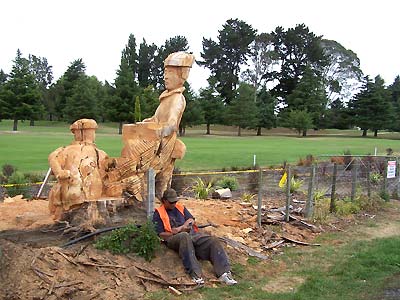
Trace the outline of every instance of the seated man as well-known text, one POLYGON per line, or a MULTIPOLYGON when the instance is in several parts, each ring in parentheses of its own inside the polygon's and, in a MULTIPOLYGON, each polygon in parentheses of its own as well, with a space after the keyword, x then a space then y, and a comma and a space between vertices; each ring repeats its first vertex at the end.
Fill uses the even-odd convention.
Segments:
POLYGON ((152 219, 156 224, 156 229, 158 234, 166 243, 167 247, 178 252, 181 258, 186 271, 197 284, 204 284, 204 280, 202 277, 201 267, 197 259, 208 260, 213 264, 214 271, 219 280, 229 285, 233 285, 237 283, 232 277, 228 258, 218 238, 199 232, 194 219, 190 212, 181 204, 176 202, 178 201, 176 192, 172 189, 167 189, 163 194, 161 199, 162 205, 156 209, 152 219))

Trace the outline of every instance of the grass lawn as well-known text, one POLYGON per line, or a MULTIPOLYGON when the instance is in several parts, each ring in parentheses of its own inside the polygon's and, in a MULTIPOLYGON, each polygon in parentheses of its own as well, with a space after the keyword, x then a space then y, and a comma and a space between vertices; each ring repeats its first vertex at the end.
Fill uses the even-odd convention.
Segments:
MULTIPOLYGON (((301 138, 287 130, 276 131, 277 129, 264 132, 264 136, 255 136, 253 131, 243 131, 243 137, 235 137, 236 129, 216 125, 212 130, 212 135, 204 135, 204 127, 190 128, 186 130, 187 135, 182 138, 187 147, 187 153, 183 160, 178 160, 176 165, 184 171, 213 170, 235 167, 250 167, 253 163, 253 156, 256 155, 256 161, 259 166, 266 167, 279 165, 286 161, 294 163, 309 154, 314 156, 323 155, 340 155, 347 149, 354 155, 373 154, 376 146, 379 154, 385 154, 386 148, 391 148, 396 152, 400 152, 400 139, 394 139, 399 134, 388 135, 382 134, 377 138, 362 138, 355 135, 356 131, 319 131, 317 136, 313 130, 310 137, 301 138)), ((36 171, 44 172, 48 169, 47 156, 58 147, 67 145, 72 141, 73 137, 69 130, 69 125, 61 122, 38 121, 34 127, 30 127, 28 122, 19 122, 18 131, 12 133, 12 122, 4 119, 0 124, 0 165, 9 164, 16 166, 19 171, 25 172, 36 171)), ((96 145, 113 157, 119 156, 122 146, 121 136, 117 134, 117 123, 101 123, 96 135, 96 145)))

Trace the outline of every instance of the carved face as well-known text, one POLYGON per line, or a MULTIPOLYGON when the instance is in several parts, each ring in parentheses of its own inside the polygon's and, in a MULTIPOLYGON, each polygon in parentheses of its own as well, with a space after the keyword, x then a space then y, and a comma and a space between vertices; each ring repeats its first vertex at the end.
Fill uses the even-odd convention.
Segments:
POLYGON ((171 66, 167 66, 165 67, 164 76, 165 86, 167 90, 171 90, 176 89, 182 87, 185 81, 182 77, 182 72, 180 67, 171 66))

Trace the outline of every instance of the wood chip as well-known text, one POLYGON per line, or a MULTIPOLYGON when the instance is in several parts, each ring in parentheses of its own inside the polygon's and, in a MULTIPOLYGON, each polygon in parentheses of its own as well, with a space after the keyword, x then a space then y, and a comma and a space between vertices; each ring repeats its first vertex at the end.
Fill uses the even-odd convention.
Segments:
POLYGON ((181 294, 183 293, 173 287, 172 286, 168 286, 168 290, 173 294, 177 296, 183 295, 181 294))

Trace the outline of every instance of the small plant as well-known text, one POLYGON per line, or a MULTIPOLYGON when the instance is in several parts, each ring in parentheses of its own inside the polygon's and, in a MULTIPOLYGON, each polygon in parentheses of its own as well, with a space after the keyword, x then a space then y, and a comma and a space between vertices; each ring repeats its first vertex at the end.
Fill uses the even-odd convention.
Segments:
POLYGON ((315 201, 313 212, 313 217, 312 215, 313 220, 319 223, 326 223, 328 218, 330 214, 330 199, 326 198, 320 198, 315 201))
POLYGON ((253 200, 255 198, 256 194, 252 194, 247 192, 244 192, 241 196, 241 200, 244 202, 251 202, 251 200, 253 200))
POLYGON ((207 199, 209 193, 211 192, 212 188, 212 184, 210 181, 207 185, 199 176, 198 178, 194 180, 194 185, 192 186, 192 190, 195 194, 195 197, 199 199, 207 199))
POLYGON ((134 224, 130 224, 120 229, 115 230, 111 233, 102 237, 96 242, 95 247, 101 250, 110 250, 114 254, 124 254, 134 252, 140 256, 144 257, 149 262, 154 256, 155 251, 159 248, 160 240, 155 230, 155 226, 151 221, 147 221, 143 226, 139 227, 134 224))
POLYGON ((239 186, 237 179, 234 177, 228 176, 224 176, 226 177, 223 177, 216 182, 216 186, 220 187, 221 188, 228 188, 232 191, 238 190, 239 186))
POLYGON ((370 178, 370 182, 373 184, 378 184, 383 178, 383 176, 378 172, 372 172, 369 177, 370 178))
MULTIPOLYGON (((296 192, 301 188, 303 184, 303 180, 299 180, 294 178, 294 175, 291 179, 290 184, 290 193, 292 193, 296 192)), ((286 191, 287 185, 286 183, 285 185, 280 188, 285 191, 286 191)))
POLYGON ((338 200, 335 201, 336 214, 343 217, 348 216, 352 214, 358 213, 361 209, 359 205, 355 199, 354 203, 349 197, 346 197, 346 198, 338 200))
POLYGON ((390 196, 388 192, 383 190, 381 191, 380 191, 379 195, 381 198, 387 202, 390 200, 390 196))
POLYGON ((9 177, 16 171, 16 167, 13 166, 9 164, 6 164, 2 166, 2 172, 5 177, 9 177))
POLYGON ((325 191, 321 190, 317 190, 315 191, 314 192, 313 197, 314 201, 317 201, 323 198, 325 194, 325 191))
POLYGON ((14 184, 16 185, 7 188, 7 192, 10 197, 13 197, 17 195, 22 194, 26 197, 28 197, 26 186, 23 184, 27 183, 24 174, 18 171, 16 171, 7 179, 8 184, 14 184))

